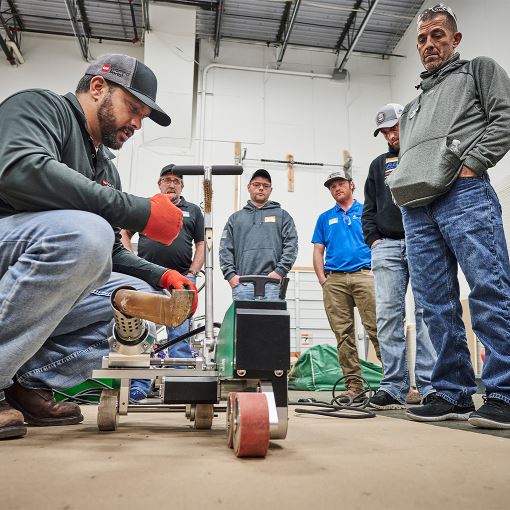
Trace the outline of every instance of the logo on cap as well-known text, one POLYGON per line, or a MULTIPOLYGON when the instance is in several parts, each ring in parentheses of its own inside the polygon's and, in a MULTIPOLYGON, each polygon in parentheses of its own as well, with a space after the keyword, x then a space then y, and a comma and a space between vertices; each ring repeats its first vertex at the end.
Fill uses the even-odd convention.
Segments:
POLYGON ((110 64, 107 63, 102 66, 101 71, 105 73, 109 73, 119 77, 123 78, 127 75, 126 71, 117 67, 114 67, 110 64))
POLYGON ((385 120, 385 116, 384 112, 379 112, 377 116, 377 124, 381 124, 385 120))

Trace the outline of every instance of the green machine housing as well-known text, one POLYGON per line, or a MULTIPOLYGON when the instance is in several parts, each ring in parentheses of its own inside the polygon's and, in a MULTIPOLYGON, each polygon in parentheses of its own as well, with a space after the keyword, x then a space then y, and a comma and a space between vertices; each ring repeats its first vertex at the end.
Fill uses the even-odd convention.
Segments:
POLYGON ((218 335, 215 360, 220 379, 226 380, 244 378, 272 381, 277 406, 287 406, 287 372, 290 367, 290 319, 286 301, 275 301, 255 300, 253 301, 234 301, 227 311, 218 335))

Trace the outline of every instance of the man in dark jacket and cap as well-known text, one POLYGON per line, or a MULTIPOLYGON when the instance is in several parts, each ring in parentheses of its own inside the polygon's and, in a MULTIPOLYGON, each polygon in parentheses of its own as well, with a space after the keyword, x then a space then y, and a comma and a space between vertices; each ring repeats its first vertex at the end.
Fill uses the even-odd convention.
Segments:
POLYGON ((382 133, 388 145, 388 151, 372 161, 364 189, 365 198, 362 217, 362 225, 365 242, 371 249, 371 261, 374 278, 376 301, 377 332, 383 364, 384 375, 378 392, 370 400, 371 407, 382 410, 405 409, 406 397, 409 402, 417 403, 433 391, 430 379, 436 356, 423 319, 423 310, 419 305, 415 305, 416 342, 415 379, 419 394, 415 396, 416 390, 410 391, 410 380, 404 323, 406 314, 406 294, 409 281, 409 270, 406 253, 405 234, 400 209, 395 205, 386 181, 397 166, 400 146, 399 139, 399 120, 404 107, 400 104, 390 103, 380 108, 376 116, 376 128, 374 136, 382 133))

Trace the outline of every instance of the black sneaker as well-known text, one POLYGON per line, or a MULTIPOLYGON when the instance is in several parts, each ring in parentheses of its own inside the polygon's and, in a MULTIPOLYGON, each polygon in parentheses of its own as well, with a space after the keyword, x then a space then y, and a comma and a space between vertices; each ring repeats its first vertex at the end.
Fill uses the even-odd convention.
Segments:
POLYGON ((500 400, 484 396, 483 398, 484 404, 477 410, 471 413, 468 420, 469 424, 479 428, 496 429, 510 429, 510 405, 500 400))
POLYGON ((425 422, 431 422, 451 420, 468 420, 469 416, 475 409, 474 405, 472 404, 468 406, 458 406, 448 402, 434 393, 426 397, 425 405, 418 407, 406 410, 406 415, 410 420, 425 422))
POLYGON ((370 400, 370 407, 381 410, 394 410, 405 409, 406 405, 402 403, 395 399, 385 391, 379 390, 370 400))

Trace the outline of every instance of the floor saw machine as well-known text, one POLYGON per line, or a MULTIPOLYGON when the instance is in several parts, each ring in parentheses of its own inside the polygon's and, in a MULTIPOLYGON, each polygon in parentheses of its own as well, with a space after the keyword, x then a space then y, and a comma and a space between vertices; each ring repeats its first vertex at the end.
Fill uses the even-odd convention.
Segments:
POLYGON ((183 322, 189 315, 193 298, 191 290, 176 290, 166 295, 140 292, 127 288, 119 288, 112 294, 112 305, 115 322, 109 342, 110 354, 103 358, 102 368, 93 371, 92 378, 120 380, 120 389, 103 389, 99 403, 97 420, 99 431, 116 431, 119 416, 134 412, 183 410, 196 429, 211 429, 215 414, 226 409, 227 421, 227 442, 238 457, 265 457, 271 439, 284 439, 287 433, 288 415, 287 374, 289 367, 290 337, 290 318, 284 298, 287 280, 281 284, 280 301, 269 301, 264 299, 266 283, 281 283, 274 279, 262 276, 242 276, 241 283, 253 282, 256 299, 248 301, 234 301, 227 311, 221 325, 213 322, 213 247, 212 176, 242 175, 242 166, 175 166, 172 172, 184 175, 203 176, 205 235, 205 325, 190 332, 188 336, 195 336, 201 332, 199 354, 194 358, 159 358, 156 352, 185 336, 154 348, 156 336, 155 323, 173 327, 183 322), (130 379, 152 379, 160 397, 145 404, 130 404, 128 396, 130 379))

